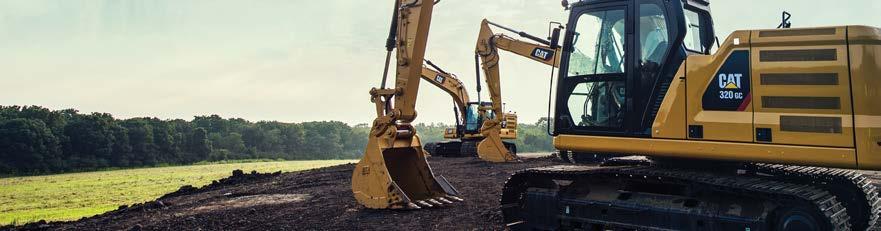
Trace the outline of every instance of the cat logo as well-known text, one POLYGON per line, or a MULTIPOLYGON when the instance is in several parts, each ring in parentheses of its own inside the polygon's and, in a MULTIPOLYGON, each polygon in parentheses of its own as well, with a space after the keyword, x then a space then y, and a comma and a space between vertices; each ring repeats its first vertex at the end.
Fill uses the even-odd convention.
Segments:
POLYGON ((743 88, 741 87, 742 74, 720 74, 718 79, 719 81, 719 87, 722 89, 734 90, 743 88))
POLYGON ((731 53, 709 83, 702 98, 702 109, 709 111, 744 111, 750 105, 751 99, 751 79, 749 69, 750 53, 746 50, 739 50, 731 53))
POLYGON ((434 80, 438 83, 441 84, 443 84, 445 80, 445 77, 441 76, 443 75, 438 74, 435 78, 434 80))
POLYGON ((552 50, 541 48, 535 48, 532 53, 531 56, 538 59, 546 61, 550 61, 553 57, 554 59, 555 52, 552 50))

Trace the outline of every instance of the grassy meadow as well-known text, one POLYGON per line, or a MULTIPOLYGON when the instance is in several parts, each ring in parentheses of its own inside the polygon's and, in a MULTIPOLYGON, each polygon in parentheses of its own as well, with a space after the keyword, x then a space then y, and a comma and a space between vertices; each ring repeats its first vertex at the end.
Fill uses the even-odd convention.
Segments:
POLYGON ((233 170, 241 169, 248 173, 254 170, 261 172, 274 172, 279 171, 290 172, 356 162, 349 160, 330 160, 328 161, 296 161, 241 163, 221 163, 174 167, 164 167, 106 171, 23 177, 0 178, 0 225, 19 224, 41 220, 54 221, 75 220, 82 217, 100 214, 117 208, 121 205, 126 205, 154 200, 160 196, 176 190, 184 185, 192 185, 198 187, 209 184, 213 181, 230 176, 233 170))

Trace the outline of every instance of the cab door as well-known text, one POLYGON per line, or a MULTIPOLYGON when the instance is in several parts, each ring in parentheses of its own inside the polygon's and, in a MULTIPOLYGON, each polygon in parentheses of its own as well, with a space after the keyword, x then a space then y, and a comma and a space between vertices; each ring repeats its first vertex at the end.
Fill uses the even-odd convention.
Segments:
POLYGON ((633 50, 633 30, 630 18, 632 9, 631 5, 629 1, 601 4, 593 4, 588 7, 574 7, 569 20, 562 59, 557 101, 557 120, 555 124, 555 132, 559 134, 602 135, 626 135, 632 115, 628 113, 632 107, 630 96, 631 92, 627 90, 633 76, 631 69, 633 56, 627 53, 633 50))

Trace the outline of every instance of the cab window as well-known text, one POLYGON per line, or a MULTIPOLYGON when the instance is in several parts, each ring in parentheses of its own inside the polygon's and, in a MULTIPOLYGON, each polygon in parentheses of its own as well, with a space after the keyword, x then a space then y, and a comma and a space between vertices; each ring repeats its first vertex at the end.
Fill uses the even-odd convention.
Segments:
POLYGON ((596 127, 617 128, 622 126, 624 121, 623 112, 623 108, 625 100, 625 87, 622 81, 604 81, 600 82, 588 82, 578 84, 569 99, 568 105, 574 124, 579 127, 596 127))
POLYGON ((477 104, 469 104, 466 110, 465 121, 465 130, 469 132, 473 132, 478 130, 482 124, 480 123, 482 123, 479 118, 479 110, 480 106, 477 104))
POLYGON ((596 11, 583 14, 579 17, 573 39, 573 49, 569 56, 569 69, 568 74, 570 77, 577 76, 601 74, 624 73, 625 33, 625 27, 624 20, 625 14, 624 10, 609 10, 607 11, 596 11))
POLYGON ((661 7, 656 4, 640 4, 639 31, 641 45, 640 60, 640 65, 654 64, 656 65, 662 63, 664 57, 670 45, 669 44, 667 24, 665 14, 661 7))
POLYGON ((702 44, 703 42, 702 36, 701 32, 703 28, 700 15, 696 12, 691 10, 686 9, 684 15, 685 13, 685 20, 687 29, 686 36, 683 42, 686 48, 687 49, 694 52, 703 53, 706 51, 706 47, 702 44))

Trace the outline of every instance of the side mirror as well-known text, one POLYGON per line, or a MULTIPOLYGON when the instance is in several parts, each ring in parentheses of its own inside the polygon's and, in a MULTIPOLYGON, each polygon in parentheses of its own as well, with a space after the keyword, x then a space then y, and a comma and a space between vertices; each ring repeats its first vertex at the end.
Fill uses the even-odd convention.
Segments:
POLYGON ((568 0, 562 0, 562 2, 561 3, 564 9, 565 10, 569 10, 569 8, 570 4, 569 4, 568 0))
POLYGON ((552 32, 550 39, 550 46, 552 49, 556 49, 559 48, 559 43, 561 32, 561 28, 557 27, 553 29, 552 32))

